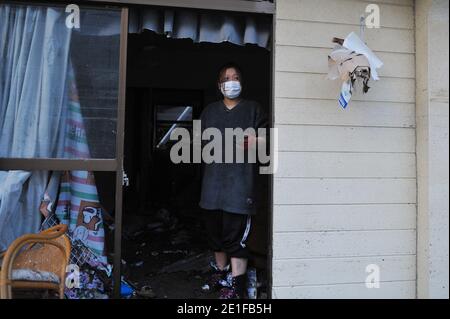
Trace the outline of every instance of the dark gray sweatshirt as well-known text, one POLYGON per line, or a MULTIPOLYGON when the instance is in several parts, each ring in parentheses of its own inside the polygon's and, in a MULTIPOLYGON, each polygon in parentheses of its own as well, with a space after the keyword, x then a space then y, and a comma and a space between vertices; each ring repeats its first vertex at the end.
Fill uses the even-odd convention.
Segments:
MULTIPOLYGON (((236 159, 234 154, 232 163, 225 163, 225 155, 222 153, 222 163, 203 163, 202 172, 203 170, 201 197, 199 205, 205 209, 220 209, 231 213, 246 214, 255 214, 256 204, 255 184, 258 171, 258 163, 248 163, 248 158, 246 157, 244 163, 236 163, 236 159)), ((253 128, 258 134, 258 128, 267 128, 268 124, 266 114, 258 102, 242 99, 233 109, 228 109, 225 105, 222 100, 209 104, 203 111, 200 117, 202 132, 207 128, 214 127, 218 129, 222 134, 222 149, 225 150, 225 128, 241 128, 244 130, 248 128, 253 128)), ((203 148, 210 141, 202 141, 203 148)))

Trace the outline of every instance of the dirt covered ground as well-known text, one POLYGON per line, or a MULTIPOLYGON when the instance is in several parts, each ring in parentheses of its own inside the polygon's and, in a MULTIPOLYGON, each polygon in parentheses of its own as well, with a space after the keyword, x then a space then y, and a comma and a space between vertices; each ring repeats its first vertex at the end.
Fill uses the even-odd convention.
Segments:
MULTIPOLYGON (((205 234, 197 218, 186 216, 176 218, 170 215, 169 211, 161 210, 156 217, 150 218, 143 216, 134 216, 128 219, 128 225, 124 226, 122 261, 124 279, 138 292, 142 287, 147 286, 151 287, 155 298, 217 298, 219 294, 210 292, 206 293, 200 289, 207 281, 210 261, 212 256, 208 249, 205 234)), ((131 298, 143 298, 137 294, 131 298)))
MULTIPOLYGON (((215 299, 219 296, 218 292, 204 292, 201 288, 208 280, 211 269, 209 264, 213 257, 208 248, 205 231, 201 222, 194 212, 186 212, 173 216, 169 211, 162 209, 151 217, 139 216, 131 216, 124 225, 122 254, 123 262, 123 272, 125 279, 137 292, 144 286, 150 286, 155 298, 171 298, 182 299, 211 298, 215 299)), ((258 281, 262 286, 258 288, 258 298, 264 298, 266 294, 265 287, 264 273, 263 269, 257 269, 258 281)), ((142 298, 137 293, 130 298, 142 298)), ((248 265, 252 266, 251 260, 248 265)))

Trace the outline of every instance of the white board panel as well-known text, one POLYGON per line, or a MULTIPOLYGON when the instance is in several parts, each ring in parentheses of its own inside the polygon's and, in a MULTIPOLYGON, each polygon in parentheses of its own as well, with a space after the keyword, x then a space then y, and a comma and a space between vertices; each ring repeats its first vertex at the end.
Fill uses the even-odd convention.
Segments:
POLYGON ((393 128, 361 127, 327 126, 316 126, 276 125, 278 133, 278 147, 279 151, 311 151, 346 152, 409 152, 413 153, 415 150, 415 130, 406 128, 393 128))
MULTIPOLYGON (((321 74, 293 73, 285 72, 276 72, 275 77, 275 97, 290 98, 328 99, 337 101, 340 93, 342 81, 333 81, 326 79, 325 75, 321 74)), ((385 78, 378 81, 372 81, 368 92, 363 94, 361 85, 356 85, 349 106, 351 106, 352 101, 369 101, 392 102, 415 103, 415 79, 389 78, 385 78)))
POLYGON ((416 255, 406 255, 404 256, 376 256, 372 257, 340 258, 299 259, 273 260, 273 286, 292 286, 311 285, 334 284, 357 283, 364 283, 369 274, 375 269, 379 275, 380 282, 393 281, 415 280, 416 274, 415 263, 416 255))
POLYGON ((411 103, 401 103, 366 101, 352 101, 345 110, 338 104, 337 100, 307 99, 276 98, 274 108, 275 112, 274 116, 276 124, 295 124, 318 125, 336 125, 359 126, 404 127, 415 127, 415 104, 411 103))
POLYGON ((370 289, 366 287, 364 283, 354 284, 327 285, 311 286, 274 287, 272 290, 272 297, 275 299, 411 299, 415 298, 415 291, 416 281, 399 281, 395 282, 382 282, 379 289, 375 288, 370 289))
POLYGON ((325 178, 378 178, 382 177, 391 178, 415 178, 416 174, 415 155, 410 153, 337 153, 315 152, 279 152, 278 158, 279 162, 278 169, 274 177, 280 178, 284 177, 325 178))
MULTIPOLYGON (((275 60, 275 71, 298 72, 315 73, 328 74, 328 57, 332 49, 323 48, 277 45, 276 49, 275 60)), ((382 52, 374 52, 383 62, 383 66, 377 71, 380 77, 415 78, 415 63, 413 54, 382 52)))
MULTIPOLYGON (((357 0, 342 0, 338 1, 322 0, 283 0, 277 2, 277 19, 286 19, 321 22, 327 22, 347 24, 353 24, 359 26, 360 16, 365 13, 366 8, 370 3, 357 0)), ((412 29, 414 26, 414 17, 413 8, 380 3, 379 6, 381 19, 380 20, 381 27, 388 27, 412 29)))
POLYGON ((274 178, 274 194, 273 198, 274 204, 370 204, 374 203, 391 204, 405 204, 416 203, 416 179, 314 179, 292 178, 274 178))
POLYGON ((273 209, 273 232, 313 231, 362 230, 416 229, 416 205, 412 204, 377 204, 347 205, 275 205, 273 209))
POLYGON ((391 255, 396 255, 415 254, 416 250, 416 234, 415 230, 377 230, 375 231, 341 231, 307 232, 274 233, 273 238, 273 259, 280 259, 330 257, 380 256, 391 255))
MULTIPOLYGON (((329 23, 321 23, 300 21, 288 20, 277 20, 276 25, 276 44, 303 46, 308 47, 333 48, 335 44, 331 42, 333 37, 345 38, 351 32, 359 32, 359 26, 348 25, 329 23)), ((366 29, 365 34, 365 41, 372 50, 387 52, 414 53, 414 31, 406 29, 372 28, 374 29, 366 29)))
POLYGON ((393 4, 399 6, 409 6, 413 7, 414 5, 414 0, 368 0, 370 1, 365 0, 366 3, 373 3, 382 4, 384 3, 389 4, 393 4))

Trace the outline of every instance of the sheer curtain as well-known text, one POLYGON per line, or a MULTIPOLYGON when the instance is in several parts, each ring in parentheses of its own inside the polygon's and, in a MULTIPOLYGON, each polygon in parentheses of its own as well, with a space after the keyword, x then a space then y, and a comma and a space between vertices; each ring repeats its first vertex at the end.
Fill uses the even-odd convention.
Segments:
MULTIPOLYGON (((64 21, 63 11, 45 7, 0 5, 0 157, 19 157, 23 158, 42 157, 62 157, 65 132, 62 128, 66 111, 67 100, 66 89, 66 80, 71 34, 70 29, 61 26, 64 21)), ((16 238, 26 233, 39 231, 40 222, 39 205, 47 184, 48 171, 0 171, 0 250, 4 250, 16 238)))
POLYGON ((64 132, 61 128, 64 122, 59 120, 64 116, 66 101, 66 80, 71 34, 70 29, 61 26, 61 18, 64 22, 63 10, 57 10, 41 7, 32 7, 1 5, 0 10, 0 129, 1 134, 0 145, 0 157, 62 157, 64 132))

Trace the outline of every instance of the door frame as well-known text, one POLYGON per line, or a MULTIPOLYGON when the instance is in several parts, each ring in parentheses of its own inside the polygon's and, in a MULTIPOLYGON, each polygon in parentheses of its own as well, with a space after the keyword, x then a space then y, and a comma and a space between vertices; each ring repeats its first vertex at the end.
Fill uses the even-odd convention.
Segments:
POLYGON ((183 8, 200 9, 231 11, 255 13, 275 14, 275 3, 267 1, 230 0, 156 0, 90 0, 90 2, 118 5, 142 5, 159 6, 183 8))
MULTIPOLYGON (((271 36, 270 41, 270 58, 269 65, 270 79, 269 118, 269 126, 274 128, 274 110, 275 100, 274 96, 275 54, 275 29, 276 25, 275 10, 275 3, 269 3, 240 0, 182 0, 117 0, 113 1, 107 0, 91 0, 91 2, 102 3, 119 3, 123 5, 137 5, 160 6, 182 8, 205 9, 219 11, 229 11, 253 13, 263 13, 271 16, 272 20, 271 36)), ((114 270, 114 297, 120 298, 121 237, 122 233, 122 208, 123 203, 122 188, 122 174, 119 174, 119 168, 123 168, 123 151, 126 85, 126 62, 127 46, 128 24, 128 6, 125 6, 127 16, 122 18, 122 22, 126 21, 126 25, 121 25, 120 71, 118 129, 117 134, 117 150, 118 169, 116 179, 116 204, 115 227, 114 270)), ((267 271, 267 290, 268 298, 272 299, 272 289, 273 277, 272 279, 273 241, 273 174, 271 174, 269 179, 268 214, 267 271)), ((274 145, 270 145, 270 150, 272 155, 274 145)))
POLYGON ((0 158, 0 170, 24 170, 28 171, 39 170, 74 170, 115 172, 116 176, 115 196, 116 216, 114 242, 114 267, 113 271, 114 287, 114 297, 120 296, 120 279, 121 271, 120 267, 121 257, 122 201, 123 165, 123 149, 124 127, 125 104, 126 82, 126 62, 128 27, 128 7, 121 6, 117 4, 108 6, 98 1, 91 1, 85 2, 68 0, 63 2, 40 0, 35 1, 13 0, 8 0, 4 2, 8 4, 27 5, 37 5, 57 7, 61 7, 74 3, 91 8, 113 8, 121 11, 120 34, 119 78, 116 133, 116 153, 114 158, 85 159, 42 158, 0 158))
POLYGON ((116 156, 117 164, 116 178, 115 195, 114 238, 113 278, 114 280, 113 291, 114 298, 120 298, 121 276, 122 244, 122 221, 123 199, 124 172, 123 168, 124 156, 124 142, 126 87, 126 83, 128 30, 128 22, 129 12, 128 7, 122 7, 120 33, 119 84, 118 111, 117 116, 116 156))

